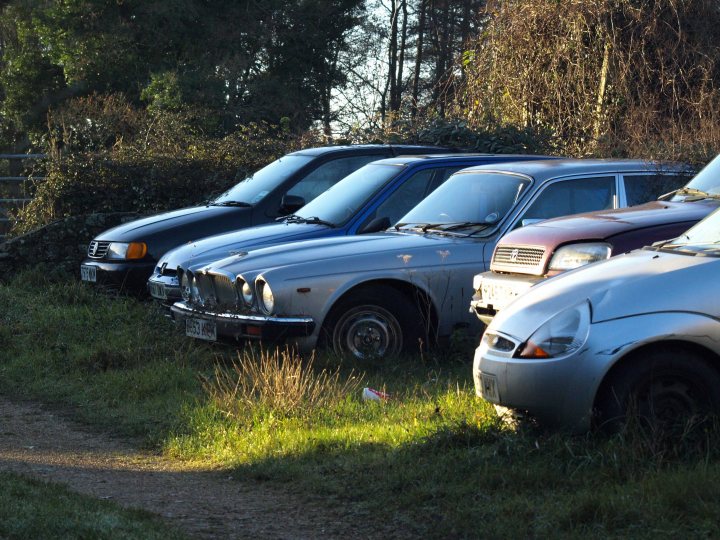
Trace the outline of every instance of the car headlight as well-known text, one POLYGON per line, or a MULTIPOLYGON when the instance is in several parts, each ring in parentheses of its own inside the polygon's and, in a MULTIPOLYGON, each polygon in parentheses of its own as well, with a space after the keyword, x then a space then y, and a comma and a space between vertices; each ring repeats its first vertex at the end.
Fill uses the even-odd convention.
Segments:
POLYGON ((582 347, 587 338, 590 324, 590 305, 587 300, 573 307, 564 310, 547 321, 536 330, 525 343, 518 348, 514 356, 521 358, 536 359, 553 358, 569 354, 582 347))
POLYGON ((106 256, 109 259, 133 260, 142 259, 147 253, 147 245, 142 242, 120 243, 122 242, 110 242, 106 256))
POLYGON ((558 249, 553 256, 549 264, 549 270, 561 271, 565 271, 580 267, 591 263, 609 258, 611 253, 611 245, 604 243, 581 243, 564 246, 558 249))
POLYGON ((187 272, 182 272, 179 268, 177 272, 181 273, 181 278, 180 282, 181 292, 182 297, 185 301, 189 301, 191 298, 191 285, 189 277, 187 272))
POLYGON ((256 287, 257 289, 261 307, 265 313, 269 315, 273 313, 274 307, 274 297, 271 289, 269 285, 265 280, 259 279, 256 283, 256 287))
POLYGON ((252 306, 254 299, 254 292, 251 284, 250 284, 242 277, 238 276, 236 280, 236 287, 239 293, 240 297, 246 306, 252 306))

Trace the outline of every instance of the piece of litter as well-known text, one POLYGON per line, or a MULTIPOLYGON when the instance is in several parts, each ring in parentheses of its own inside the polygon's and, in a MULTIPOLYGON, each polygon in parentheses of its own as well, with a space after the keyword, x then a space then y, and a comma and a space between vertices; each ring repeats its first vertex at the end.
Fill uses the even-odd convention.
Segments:
POLYGON ((372 388, 364 387, 362 395, 363 400, 380 401, 384 401, 390 399, 390 395, 384 392, 372 388))

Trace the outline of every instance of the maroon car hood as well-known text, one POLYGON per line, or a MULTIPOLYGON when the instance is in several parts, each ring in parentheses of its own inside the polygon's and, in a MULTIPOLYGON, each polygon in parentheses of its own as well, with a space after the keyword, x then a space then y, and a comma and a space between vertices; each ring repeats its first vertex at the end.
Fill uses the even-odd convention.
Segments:
POLYGON ((521 245, 556 246, 576 240, 590 241, 595 240, 605 240, 619 234, 639 229, 658 227, 673 224, 687 224, 687 228, 703 218, 718 206, 718 201, 703 200, 690 202, 674 202, 654 201, 641 205, 620 209, 598 211, 552 219, 518 229, 504 236, 498 245, 521 245))

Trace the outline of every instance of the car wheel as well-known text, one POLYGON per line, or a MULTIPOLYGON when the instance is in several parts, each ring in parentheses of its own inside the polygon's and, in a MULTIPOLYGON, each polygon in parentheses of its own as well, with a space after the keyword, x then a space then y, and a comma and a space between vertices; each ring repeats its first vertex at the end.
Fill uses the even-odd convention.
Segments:
POLYGON ((720 407, 720 374, 714 366, 699 354, 685 349, 672 348, 665 350, 657 350, 639 355, 623 364, 612 375, 597 402, 599 427, 615 431, 632 417, 649 426, 666 430, 686 427, 689 423, 701 421, 711 414, 717 413, 720 407))
POLYGON ((351 354, 359 359, 392 357, 402 352, 416 348, 422 335, 422 316, 419 309, 404 295, 391 287, 380 286, 355 292, 343 298, 332 309, 325 325, 327 340, 335 353, 342 354, 351 354))

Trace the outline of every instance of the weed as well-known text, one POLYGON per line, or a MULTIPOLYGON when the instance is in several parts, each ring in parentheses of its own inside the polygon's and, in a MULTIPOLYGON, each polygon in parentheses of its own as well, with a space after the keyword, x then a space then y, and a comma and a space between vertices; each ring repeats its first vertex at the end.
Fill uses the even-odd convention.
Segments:
POLYGON ((213 378, 202 377, 202 386, 214 404, 229 417, 244 417, 250 411, 262 408, 283 416, 307 416, 317 409, 338 403, 358 390, 363 378, 352 373, 345 378, 341 377, 339 367, 332 371, 326 369, 316 372, 313 368, 314 356, 305 362, 290 349, 268 351, 249 348, 239 353, 228 368, 220 363, 216 364, 213 378))

